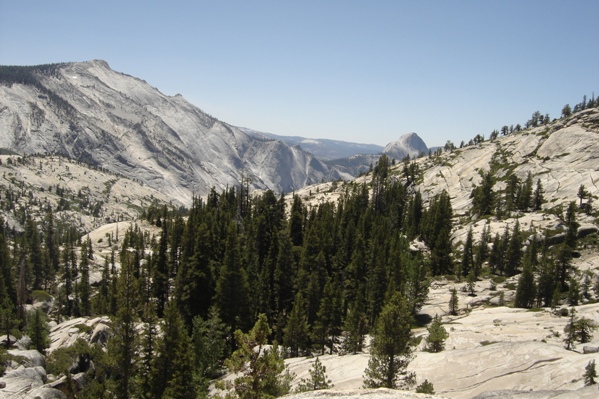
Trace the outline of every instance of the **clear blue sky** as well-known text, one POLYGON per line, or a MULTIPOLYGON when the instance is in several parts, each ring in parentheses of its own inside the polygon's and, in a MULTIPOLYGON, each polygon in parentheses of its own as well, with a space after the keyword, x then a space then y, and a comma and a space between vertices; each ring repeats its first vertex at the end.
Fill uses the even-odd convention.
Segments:
POLYGON ((253 1, 144 1, 0 0, 0 65, 21 65, 105 59, 113 69, 143 79, 169 96, 180 93, 199 108, 228 123, 277 134, 336 139, 384 145, 407 132, 417 132, 429 146, 466 141, 480 133, 488 137, 491 131, 506 124, 524 123, 535 110, 558 117, 564 104, 578 104, 584 94, 599 94, 599 0, 405 1, 301 0, 253 1))

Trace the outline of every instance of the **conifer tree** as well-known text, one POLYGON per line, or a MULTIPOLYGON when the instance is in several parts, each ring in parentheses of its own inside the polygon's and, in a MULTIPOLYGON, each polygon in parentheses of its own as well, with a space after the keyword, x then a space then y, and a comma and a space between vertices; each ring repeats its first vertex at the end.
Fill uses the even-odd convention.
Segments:
POLYGON ((191 325, 193 319, 197 316, 207 317, 213 297, 215 285, 214 278, 213 261, 211 257, 212 250, 210 242, 210 233, 208 224, 204 221, 195 221, 195 219, 190 219, 186 228, 187 234, 186 239, 195 240, 187 244, 190 248, 185 249, 180 261, 179 272, 176 276, 175 289, 175 294, 176 302, 183 317, 187 325, 191 325), (191 223, 198 223, 193 227, 191 223))
POLYGON ((44 239, 45 249, 49 257, 51 267, 53 274, 57 273, 59 268, 60 258, 60 252, 59 248, 54 216, 53 212, 50 207, 44 219, 44 239))
POLYGON ((538 211, 541 210, 542 205, 545 201, 544 194, 544 190, 540 179, 538 179, 537 182, 535 190, 533 194, 532 205, 534 211, 538 211))
POLYGON ((426 340, 427 346, 427 350, 434 353, 440 352, 444 350, 445 346, 445 341, 449 336, 446 330, 442 325, 441 320, 437 314, 431 324, 427 329, 428 333, 426 340))
POLYGON ((514 305, 515 307, 524 308, 530 308, 534 305, 534 301, 536 294, 536 286, 534 280, 534 276, 532 270, 532 266, 527 263, 524 266, 523 271, 519 277, 515 296, 514 305))
MULTIPOLYGON (((4 234, 0 230, 0 304, 6 298, 10 300, 14 304, 16 301, 15 277, 10 254, 4 234)), ((3 226, 4 222, 2 218, 0 218, 0 226, 3 226)))
POLYGON ((289 348, 291 357, 298 357, 300 350, 306 349, 308 344, 308 324, 305 301, 301 292, 299 292, 295 298, 294 304, 288 319, 283 339, 283 343, 285 347, 289 348))
POLYGON ((225 252, 222 264, 220 268, 220 274, 216 286, 215 303, 221 313, 221 317, 224 323, 233 331, 239 328, 247 327, 248 305, 250 301, 248 281, 245 269, 242 266, 239 251, 237 232, 237 228, 235 223, 231 223, 228 228, 225 248, 225 252))
POLYGON ((162 224, 160 239, 158 243, 158 249, 154 267, 153 268, 153 280, 152 278, 154 296, 157 298, 157 314, 159 318, 163 317, 165 307, 168 301, 169 291, 169 276, 168 253, 168 236, 167 223, 165 220, 162 224))
POLYGON ((341 320, 341 309, 340 284, 335 284, 330 278, 325 285, 313 332, 314 337, 314 341, 319 347, 321 354, 325 354, 325 347, 328 346, 332 355, 334 344, 336 331, 339 327, 341 320))
POLYGON ((595 360, 594 359, 590 361, 589 361, 587 365, 585 367, 585 373, 583 374, 584 382, 585 386, 588 386, 596 384, 597 373, 596 370, 595 360))
POLYGON ((127 399, 131 396, 134 386, 132 379, 136 372, 138 364, 137 359, 138 338, 137 325, 138 320, 137 313, 138 300, 137 295, 138 290, 137 281, 134 275, 131 259, 127 256, 121 266, 121 271, 118 277, 117 302, 117 312, 113 319, 113 329, 114 335, 108 344, 108 353, 114 364, 114 373, 112 377, 115 392, 117 399, 127 399))
POLYGON ((512 276, 516 274, 521 264, 522 256, 522 240, 519 222, 517 219, 507 245, 505 257, 505 274, 508 276, 512 276))
POLYGON ((563 292, 567 290, 567 282, 570 277, 570 272, 572 268, 571 262, 576 248, 577 238, 577 234, 579 225, 576 219, 576 204, 571 201, 566 212, 565 220, 567 228, 566 235, 564 242, 559 246, 556 259, 558 270, 558 275, 561 291, 563 292))
POLYGON ((482 216, 491 214, 495 204, 495 195, 493 188, 495 181, 494 177, 491 171, 486 172, 482 171, 480 173, 481 177, 481 181, 480 185, 474 188, 471 194, 472 202, 472 212, 482 216))
POLYGON ((279 314, 286 313, 290 311, 293 305, 293 283, 295 279, 295 261, 293 253, 293 246, 289 230, 285 229, 280 234, 279 241, 279 245, 274 274, 274 280, 273 293, 275 300, 275 308, 279 314))
POLYGON ((454 287, 451 291, 451 295, 449 303, 449 313, 452 315, 457 315, 458 311, 458 304, 459 302, 456 288, 454 287))
POLYGON ((332 381, 328 378, 326 372, 326 368, 320 361, 317 356, 314 362, 309 370, 310 378, 306 379, 302 378, 296 389, 297 392, 305 392, 319 390, 329 389, 333 387, 332 381))
POLYGON ((46 277, 44 273, 43 260, 40 236, 36 224, 29 215, 27 218, 25 226, 23 251, 25 251, 27 259, 27 265, 25 278, 29 283, 29 281, 33 282, 32 287, 33 290, 41 290, 46 277))
POLYGON ((213 307, 210 311, 207 320, 203 320, 200 316, 196 316, 193 321, 192 341, 195 363, 196 380, 199 380, 201 385, 205 385, 207 381, 219 377, 223 371, 223 364, 224 360, 227 356, 227 351, 226 338, 229 334, 227 327, 220 319, 218 309, 213 307))
POLYGON ((6 335, 6 349, 9 349, 12 343, 10 338, 13 329, 17 327, 18 323, 18 320, 15 315, 14 308, 13 304, 8 297, 4 297, 3 301, 0 304, 0 335, 6 335))
POLYGON ((140 347, 140 358, 138 372, 135 377, 135 381, 137 396, 144 399, 154 399, 154 384, 153 380, 154 374, 154 365, 156 354, 156 343, 158 335, 158 320, 156 315, 155 304, 151 302, 144 304, 143 325, 140 347))
POLYGON ((79 266, 80 280, 78 287, 79 296, 80 304, 79 308, 81 316, 87 316, 91 314, 91 291, 89 270, 89 266, 88 249, 87 245, 81 245, 81 258, 79 266))
POLYGON ((105 258, 103 267, 102 272, 102 277, 99 283, 98 287, 98 291, 94 298, 92 305, 93 310, 95 314, 102 315, 109 314, 110 295, 111 278, 110 274, 109 263, 108 258, 105 258))
POLYGON ((50 345, 49 336, 50 330, 47 323, 47 319, 45 313, 39 309, 34 309, 28 313, 26 332, 30 338, 32 347, 41 353, 45 353, 45 351, 50 345))
POLYGON ((464 244, 463 249, 462 259, 460 267, 460 271, 463 277, 468 275, 474 263, 473 256, 473 236, 472 227, 470 227, 467 234, 466 241, 464 244))
POLYGON ((425 381, 421 384, 416 387, 416 393, 421 393, 425 394, 434 395, 435 393, 433 384, 426 379, 425 380, 425 381))
POLYGON ((345 338, 343 344, 344 350, 348 353, 358 353, 362 352, 364 341, 364 337, 367 332, 367 318, 364 309, 364 302, 363 295, 359 294, 348 310, 348 313, 345 319, 345 323, 344 327, 345 333, 345 338))
POLYGON ((412 356, 412 352, 409 343, 411 335, 411 316, 407 302, 402 295, 396 292, 384 306, 376 322, 371 345, 371 356, 364 377, 364 386, 368 388, 376 388, 383 387, 394 389, 413 385, 415 377, 413 373, 409 373, 400 381, 401 374, 405 372, 412 356))
POLYGON ((162 336, 157 340, 153 383, 156 397, 172 399, 179 399, 194 398, 196 395, 193 377, 193 363, 191 347, 191 340, 188 335, 182 318, 176 306, 173 302, 168 302, 164 311, 164 318, 162 324, 162 336))
POLYGON ((491 238, 490 233, 490 228, 487 224, 483 229, 478 245, 476 247, 476 252, 474 266, 475 272, 475 276, 478 277, 485 261, 489 258, 489 251, 488 246, 490 242, 491 238))
POLYGON ((290 389, 290 384, 292 377, 287 370, 276 344, 270 349, 264 348, 268 343, 268 337, 271 332, 265 314, 260 314, 256 323, 249 333, 245 334, 238 330, 234 333, 238 348, 225 363, 231 373, 239 375, 232 383, 232 397, 242 399, 263 399, 279 397, 288 393, 290 389))

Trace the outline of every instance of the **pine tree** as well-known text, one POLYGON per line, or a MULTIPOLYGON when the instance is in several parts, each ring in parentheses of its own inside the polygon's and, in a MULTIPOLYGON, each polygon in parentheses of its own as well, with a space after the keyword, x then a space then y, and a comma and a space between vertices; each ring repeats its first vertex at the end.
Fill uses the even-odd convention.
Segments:
POLYGON ((345 324, 344 328, 345 332, 345 338, 343 344, 344 352, 351 353, 358 353, 362 352, 364 341, 364 337, 367 332, 367 318, 365 314, 363 296, 361 293, 354 301, 348 310, 348 313, 345 319, 345 324))
POLYGON ((45 351, 50 345, 49 336, 50 330, 47 323, 47 319, 45 313, 39 309, 35 309, 29 312, 27 320, 26 333, 30 338, 32 347, 41 353, 45 353, 45 351))
POLYGON ((583 374, 584 382, 585 386, 588 386, 596 384, 597 373, 596 370, 595 360, 592 360, 588 362, 588 363, 585 367, 585 373, 583 374))
POLYGON ((538 179, 537 182, 535 190, 533 194, 532 204, 533 208, 534 211, 538 211, 541 210, 542 204, 546 202, 544 196, 544 190, 540 179, 538 179))
POLYGON ((319 390, 329 389, 333 387, 332 381, 327 377, 326 372, 326 368, 320 361, 317 356, 316 359, 309 370, 310 378, 306 379, 302 378, 296 389, 297 392, 305 392, 319 390))
POLYGON ((256 323, 249 333, 245 334, 238 330, 234 333, 238 348, 225 363, 231 373, 235 373, 240 376, 235 378, 232 384, 233 391, 229 397, 244 399, 265 399, 278 397, 287 394, 290 389, 290 383, 292 378, 287 369, 276 345, 269 349, 265 347, 268 343, 267 339, 271 332, 266 315, 260 314, 256 323))
POLYGON ((575 308, 571 308, 570 313, 570 317, 569 321, 564 328, 565 337, 564 337, 563 341, 565 344, 567 350, 573 350, 575 347, 575 342, 577 337, 576 324, 575 325, 576 320, 575 315, 576 313, 575 308))
POLYGON ((248 305, 250 301, 248 281, 246 271, 242 266, 239 251, 237 232, 237 228, 235 223, 231 223, 228 228, 226 241, 224 258, 220 270, 220 274, 216 286, 215 303, 221 313, 221 318, 226 325, 233 331, 239 328, 247 327, 248 305))
POLYGON ((514 306, 521 308, 530 308, 534 305, 534 301, 536 294, 536 286, 534 280, 534 276, 532 270, 532 265, 528 264, 525 264, 523 271, 519 278, 515 296, 514 306))
POLYGON ((475 276, 479 277, 482 268, 484 263, 488 258, 489 254, 489 250, 488 245, 490 241, 490 229, 489 225, 485 225, 481 234, 480 240, 476 248, 475 262, 474 263, 475 276))
POLYGON ((154 399, 154 385, 153 381, 154 365, 156 354, 156 342, 158 335, 158 321, 154 303, 151 302, 144 304, 143 330, 141 338, 140 357, 138 372, 135 378, 137 396, 144 399, 154 399))
POLYGON ((156 262, 153 268, 153 277, 152 281, 153 287, 153 293, 157 300, 157 314, 159 318, 163 317, 164 311, 168 300, 169 292, 169 276, 168 253, 168 236, 167 223, 165 220, 162 224, 160 239, 158 243, 157 254, 155 261, 156 262))
POLYGON ((223 371, 223 362, 227 355, 227 351, 226 338, 229 334, 227 327, 220 319, 218 309, 212 308, 209 313, 207 320, 203 320, 200 316, 196 316, 193 320, 193 324, 192 341, 195 363, 196 380, 199 380, 205 384, 209 380, 219 377, 223 371))
POLYGON ((341 320, 341 299, 339 295, 340 289, 340 284, 335 284, 330 278, 325 285, 322 298, 313 331, 314 337, 314 341, 319 347, 321 354, 325 354, 325 347, 328 346, 332 355, 336 331, 339 327, 341 320))
POLYGON ((466 242, 464 243, 463 250, 462 259, 460 267, 460 272, 464 277, 468 275, 474 263, 473 256, 473 236, 472 227, 470 227, 467 234, 466 242))
POLYGON ((522 256, 522 240, 519 222, 517 219, 512 232, 512 233, 508 242, 505 257, 505 274, 508 276, 512 276, 516 274, 521 264, 522 256))
POLYGON ((80 277, 80 281, 78 285, 78 288, 80 303, 79 309, 82 316, 89 316, 91 313, 91 291, 89 269, 89 264, 88 249, 87 245, 81 245, 81 258, 79 266, 80 277))
POLYGON ((299 356, 300 350, 306 349, 308 342, 308 324, 305 301, 300 291, 296 296, 293 307, 288 319, 283 340, 283 343, 285 347, 289 348, 291 357, 295 357, 299 356))
POLYGON ((14 308, 13 304, 8 297, 4 297, 3 301, 0 305, 0 335, 6 335, 6 349, 10 349, 11 343, 10 337, 13 331, 12 330, 18 326, 18 320, 15 315, 14 308))
POLYGON ((434 353, 440 352, 444 350, 445 346, 445 341, 449 336, 446 330, 442 325, 441 320, 437 314, 431 324, 427 329, 428 333, 426 340, 427 346, 427 350, 434 353))
POLYGON ((567 290, 567 281, 569 280, 572 267, 571 261, 572 261, 576 248, 577 240, 577 234, 579 225, 576 219, 576 206, 574 202, 571 202, 567 208, 565 220, 567 228, 566 235, 564 242, 559 246, 556 258, 558 270, 558 280, 560 284, 561 291, 563 292, 567 290))
POLYGON ((164 317, 161 330, 163 334, 158 340, 157 345, 155 365, 155 376, 153 382, 156 393, 156 397, 167 399, 180 399, 195 398, 196 394, 193 378, 193 361, 191 348, 192 344, 187 332, 182 318, 176 306, 173 302, 168 302, 164 311, 164 317))
POLYGON ((449 303, 449 313, 452 315, 457 315, 458 311, 458 304, 459 302, 456 288, 454 287, 451 291, 451 295, 449 303))
POLYGON ((493 174, 489 171, 486 173, 482 170, 480 173, 481 177, 481 181, 480 185, 474 188, 471 194, 472 202, 472 212, 482 216, 491 214, 495 204, 495 195, 493 188, 495 181, 493 174))
POLYGON ((394 389, 413 385, 415 377, 413 373, 409 373, 400 381, 400 375, 404 373, 412 357, 412 353, 409 343, 411 336, 411 316, 407 302, 401 294, 397 293, 385 304, 376 322, 371 345, 371 356, 364 377, 364 386, 368 388, 375 388, 384 387, 394 389))
POLYGON ((118 291, 117 304, 118 310, 113 320, 113 327, 114 335, 108 344, 108 353, 114 364, 115 369, 113 377, 115 393, 118 399, 127 399, 131 396, 133 389, 133 377, 136 373, 138 364, 137 359, 138 337, 137 324, 138 320, 137 313, 138 300, 137 295, 138 290, 137 283, 130 258, 126 257, 124 262, 121 266, 121 270, 118 280, 118 291))
POLYGON ((425 380, 425 381, 421 384, 416 387, 416 393, 420 393, 425 394, 434 395, 435 393, 433 384, 426 379, 425 380))
MULTIPOLYGON (((11 257, 5 237, 2 231, 0 231, 0 305, 5 298, 9 299, 13 303, 15 303, 17 298, 15 284, 15 276, 11 257)), ((0 226, 4 226, 4 221, 0 216, 0 226)))

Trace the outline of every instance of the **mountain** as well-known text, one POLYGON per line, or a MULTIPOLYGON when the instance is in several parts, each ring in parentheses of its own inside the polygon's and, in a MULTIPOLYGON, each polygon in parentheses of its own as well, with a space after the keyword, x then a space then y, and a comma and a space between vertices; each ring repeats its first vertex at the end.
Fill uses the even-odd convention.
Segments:
POLYGON ((267 139, 273 139, 282 141, 290 145, 299 145, 303 149, 311 153, 321 160, 332 160, 352 157, 357 154, 380 154, 384 147, 373 144, 365 144, 342 141, 338 140, 322 139, 314 139, 297 136, 283 136, 270 133, 261 132, 246 128, 239 128, 252 136, 267 139))
POLYGON ((412 158, 428 153, 429 149, 421 138, 415 133, 410 133, 403 135, 396 141, 390 143, 384 147, 372 144, 364 144, 324 139, 312 139, 299 136, 283 136, 261 132, 246 128, 239 128, 251 136, 265 140, 279 140, 291 145, 297 145, 309 152, 322 161, 340 178, 344 180, 350 180, 369 170, 371 166, 375 165, 382 153, 399 161, 408 156, 412 158))
POLYGON ((417 157, 422 154, 427 154, 429 149, 421 138, 417 134, 412 132, 401 136, 398 140, 390 143, 383 149, 383 153, 392 158, 397 160, 401 160, 407 156, 412 158, 417 157))
POLYGON ((339 177, 334 172, 308 152, 279 140, 261 140, 252 137, 240 129, 214 118, 188 102, 181 95, 167 96, 144 81, 112 70, 105 61, 96 60, 88 62, 55 64, 25 67, 0 66, 0 147, 24 154, 60 154, 128 176, 163 192, 168 192, 173 199, 189 204, 193 194, 205 195, 215 186, 218 190, 238 184, 243 177, 250 178, 252 188, 289 192, 313 183, 339 177))
MULTIPOLYGON (((383 304, 386 286, 397 290, 396 278, 407 297, 423 301, 417 308, 406 373, 415 373, 416 383, 431 382, 438 396, 421 396, 396 390, 361 390, 373 345, 350 351, 343 345, 350 332, 344 320, 338 319, 341 336, 318 348, 311 346, 284 361, 294 375, 293 386, 310 377, 316 351, 335 390, 301 394, 294 398, 324 397, 423 398, 596 398, 597 387, 585 387, 583 374, 599 349, 599 336, 568 349, 564 344, 570 322, 584 319, 599 323, 598 213, 594 204, 599 197, 597 160, 599 156, 599 108, 589 108, 547 124, 412 160, 409 164, 389 165, 382 186, 382 207, 376 212, 372 172, 348 182, 334 181, 308 186, 285 197, 287 211, 295 201, 299 206, 290 216, 271 193, 256 197, 246 217, 238 218, 235 193, 200 204, 182 219, 181 209, 161 208, 165 201, 174 201, 170 191, 160 192, 107 171, 58 156, 0 155, 0 209, 10 228, 4 229, 8 240, 0 270, 12 272, 17 264, 21 273, 43 273, 50 281, 40 291, 19 282, 14 272, 7 280, 29 299, 22 306, 47 312, 52 324, 45 356, 38 352, 25 334, 19 339, 0 336, 0 343, 11 345, 5 375, 1 376, 2 392, 10 397, 62 397, 71 384, 69 374, 80 389, 93 388, 92 382, 119 383, 122 373, 99 374, 133 364, 140 371, 144 357, 135 356, 123 366, 90 347, 105 348, 124 324, 122 317, 107 316, 105 304, 122 301, 107 282, 117 282, 120 289, 128 272, 136 295, 144 295, 134 312, 137 319, 144 303, 159 301, 155 291, 164 265, 170 278, 164 292, 173 294, 172 304, 187 303, 183 311, 209 304, 204 292, 220 285, 208 275, 230 270, 222 259, 241 259, 235 265, 248 264, 248 293, 239 303, 269 308, 268 292, 286 301, 288 308, 296 308, 295 296, 303 283, 324 309, 336 309, 341 317, 345 289, 329 276, 344 273, 346 282, 360 282, 366 295, 362 316, 367 320, 369 304, 383 304), (484 257, 478 277, 465 279, 461 268, 468 231, 472 230, 476 259, 483 247, 503 258, 514 241, 515 226, 519 226, 521 266, 513 274, 496 270, 491 256, 484 257), (425 231, 442 212, 430 212, 440 196, 449 199, 451 208, 448 234, 452 268, 448 273, 431 275, 434 240, 426 244, 425 231), (535 255, 534 282, 541 294, 540 286, 551 280, 556 301, 530 309, 516 307, 515 297, 535 242, 547 244, 535 255), (56 274, 35 262, 38 236, 26 230, 37 209, 44 256, 51 256, 45 243, 52 230, 42 213, 52 210, 61 242, 62 255, 56 274), (508 208, 509 185, 516 181, 521 196, 529 179, 542 186, 542 205, 508 208), (492 173, 495 208, 483 216, 474 211, 472 197, 488 172, 492 173), (434 354, 428 348, 426 323, 438 314, 449 334, 443 351, 434 354), (566 246, 565 235, 575 229, 578 239, 568 258, 568 292, 560 290, 557 269, 566 246), (418 191, 422 197, 421 233, 410 241, 404 239, 412 207, 418 191), (91 314, 66 305, 83 301, 84 271, 96 301, 91 314), (66 223, 76 223, 83 245, 70 248, 66 223), (70 263, 80 272, 73 295, 68 294, 66 281, 70 263), (312 268, 311 277, 294 272, 296 254, 303 262, 298 268, 312 268), (448 309, 453 290, 458 298, 455 314, 448 309), (152 217, 138 218, 148 204, 153 205, 152 217), (567 223, 567 207, 574 209, 576 224, 567 223), (299 245, 293 246, 291 231, 296 231, 299 245), (483 241, 484 234, 504 241, 483 241), (166 246, 158 245, 161 236, 169 238, 166 246), (288 216, 293 229, 280 222, 288 216), (84 353, 90 361, 76 362, 84 353), (319 273, 328 281, 319 283, 319 273)), ((183 333, 184 345, 156 345, 157 360, 167 350, 180 355, 171 357, 191 369, 197 367, 181 351, 196 352, 183 333)), ((153 336, 149 323, 139 323, 138 336, 143 339, 153 336)), ((163 337, 171 339, 184 331, 175 328, 163 337)), ((243 291, 241 283, 228 292, 233 296, 243 291)), ((239 306, 240 317, 256 314, 239 306)), ((236 377, 231 373, 222 379, 231 381, 236 377)), ((219 342, 227 346, 230 337, 219 342)))

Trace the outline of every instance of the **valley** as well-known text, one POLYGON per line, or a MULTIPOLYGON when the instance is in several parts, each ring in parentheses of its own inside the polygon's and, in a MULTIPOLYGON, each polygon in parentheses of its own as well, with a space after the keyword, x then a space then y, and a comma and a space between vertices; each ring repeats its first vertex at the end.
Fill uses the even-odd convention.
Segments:
POLYGON ((599 108, 594 100, 555 120, 531 121, 528 127, 493 132, 489 140, 479 135, 469 143, 430 150, 415 133, 403 136, 376 155, 377 148, 345 160, 322 159, 280 138, 232 126, 199 110, 180 96, 167 97, 143 81, 114 71, 103 60, 0 71, 0 185, 0 372, 0 398, 193 397, 240 398, 250 385, 256 394, 303 398, 324 396, 390 398, 594 398, 598 390, 584 375, 599 356, 599 214, 595 205, 599 197, 599 108), (294 392, 308 380, 316 358, 325 366, 331 389, 305 393, 294 392), (427 343, 436 315, 448 334, 442 351, 433 353, 427 343), (394 341, 395 353, 387 353, 381 337, 394 341), (384 329, 396 321, 393 331, 409 326, 403 337, 384 329), (573 333, 583 320, 590 331, 573 333))

